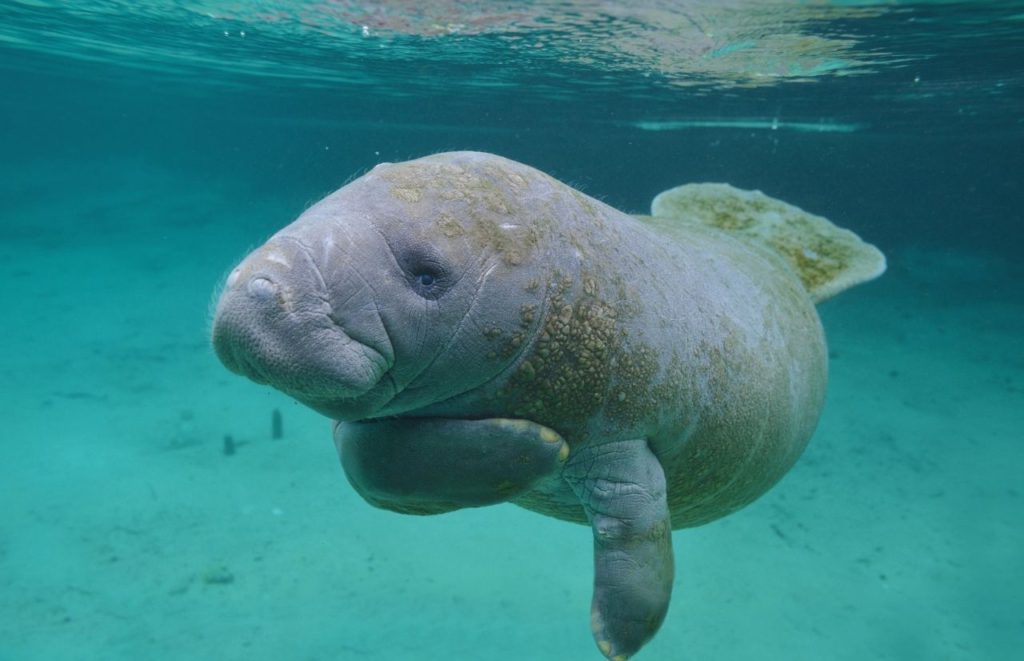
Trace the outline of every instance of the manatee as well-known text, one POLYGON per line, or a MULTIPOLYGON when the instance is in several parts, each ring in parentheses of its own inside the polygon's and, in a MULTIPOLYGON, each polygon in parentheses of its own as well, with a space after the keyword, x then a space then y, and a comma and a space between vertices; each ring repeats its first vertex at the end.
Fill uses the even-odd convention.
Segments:
POLYGON ((373 506, 419 515, 506 502, 593 529, 594 571, 591 628, 600 651, 609 659, 627 659, 653 636, 666 616, 673 580, 672 530, 710 522, 745 506, 775 484, 797 460, 816 427, 826 390, 827 351, 815 303, 885 270, 881 252, 826 220, 761 194, 720 184, 685 185, 658 195, 649 216, 629 216, 531 167, 487 153, 453 152, 377 167, 309 208, 229 272, 211 323, 213 348, 227 369, 279 390, 334 420, 333 435, 344 472, 356 491, 373 506))

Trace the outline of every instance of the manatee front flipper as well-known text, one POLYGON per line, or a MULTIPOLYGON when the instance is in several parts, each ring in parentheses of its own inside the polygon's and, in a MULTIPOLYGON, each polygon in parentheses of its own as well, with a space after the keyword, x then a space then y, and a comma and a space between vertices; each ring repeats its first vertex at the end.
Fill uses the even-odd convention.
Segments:
POLYGON ((669 603, 674 572, 671 542, 671 524, 666 498, 666 484, 663 469, 645 441, 641 439, 589 446, 573 452, 563 474, 583 505, 593 528, 595 557, 594 591, 591 609, 591 627, 598 646, 606 658, 621 661, 637 652, 656 632, 664 619, 669 603))
POLYGON ((527 490, 539 479, 560 470, 568 454, 568 447, 560 435, 549 428, 524 420, 499 418, 478 420, 435 418, 396 418, 369 422, 335 423, 334 438, 344 470, 351 484, 366 501, 375 506, 410 514, 437 514, 465 507, 475 507, 503 502, 527 490))

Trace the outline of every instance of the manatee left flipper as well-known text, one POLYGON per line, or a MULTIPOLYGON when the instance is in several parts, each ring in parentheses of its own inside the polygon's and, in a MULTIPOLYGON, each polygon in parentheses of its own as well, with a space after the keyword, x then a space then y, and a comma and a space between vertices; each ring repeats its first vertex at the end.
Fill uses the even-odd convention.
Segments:
POLYGON ((658 631, 668 609, 674 573, 670 517, 666 497, 666 480, 661 464, 643 439, 591 445, 573 451, 563 475, 583 505, 593 529, 595 566, 594 589, 591 610, 591 627, 599 649, 609 660, 622 661, 634 654, 658 631))
POLYGON ((560 470, 569 452, 567 443, 554 430, 526 420, 501 418, 476 420, 437 418, 396 418, 362 422, 334 424, 334 437, 343 468, 350 482, 365 500, 374 506, 410 514, 437 514, 465 507, 477 507, 506 501, 526 491, 538 480, 560 470))

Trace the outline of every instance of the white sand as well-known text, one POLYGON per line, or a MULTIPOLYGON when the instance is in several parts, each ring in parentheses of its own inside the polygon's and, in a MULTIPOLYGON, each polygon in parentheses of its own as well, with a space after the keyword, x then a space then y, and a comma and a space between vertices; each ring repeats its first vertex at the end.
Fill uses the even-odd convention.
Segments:
MULTIPOLYGON (((235 258, 261 239, 258 223, 285 222, 296 208, 276 219, 267 192, 240 191, 222 182, 194 181, 136 164, 112 163, 108 188, 85 187, 18 200, 0 253, 3 271, 3 455, 0 461, 0 660, 118 659, 597 659, 588 626, 591 573, 589 530, 506 506, 421 519, 370 509, 351 491, 338 465, 327 422, 275 392, 244 382, 221 368, 206 344, 206 311, 213 287, 235 258), (270 411, 283 412, 285 439, 270 440, 270 411), (225 433, 244 443, 233 457, 221 453, 225 433)), ((678 582, 667 622, 639 659, 1007 659, 1024 645, 1024 529, 1021 525, 1024 409, 1024 296, 987 257, 922 251, 890 256, 891 271, 883 280, 838 297, 821 310, 834 355, 829 403, 811 448, 791 474, 761 501, 721 522, 675 534, 678 582)), ((59 187, 74 179, 77 167, 39 164, 59 187)))

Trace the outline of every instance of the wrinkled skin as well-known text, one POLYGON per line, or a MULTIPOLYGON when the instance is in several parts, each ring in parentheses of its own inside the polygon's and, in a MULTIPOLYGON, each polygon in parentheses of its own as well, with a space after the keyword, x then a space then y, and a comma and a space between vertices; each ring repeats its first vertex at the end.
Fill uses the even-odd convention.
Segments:
POLYGON ((279 389, 336 421, 334 436, 345 472, 358 492, 374 505, 402 512, 426 514, 508 501, 547 515, 591 525, 594 534, 595 576, 591 623, 598 646, 608 658, 624 659, 636 652, 659 628, 669 603, 673 573, 671 529, 705 523, 757 499, 793 465, 812 433, 822 405, 826 380, 826 351, 816 311, 794 274, 772 256, 710 229, 659 219, 646 221, 627 216, 525 165, 487 154, 457 151, 399 164, 382 164, 312 207, 232 270, 217 307, 213 328, 214 349, 228 369, 279 389))

